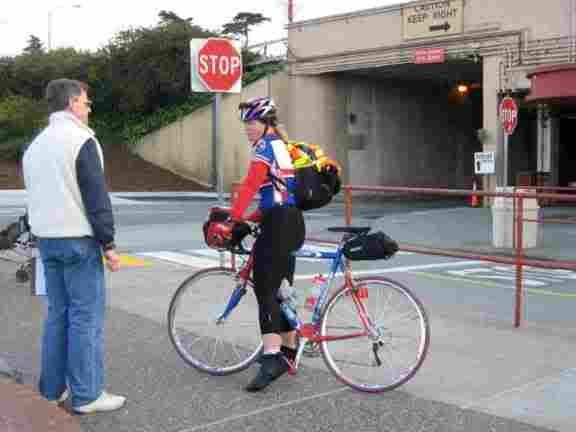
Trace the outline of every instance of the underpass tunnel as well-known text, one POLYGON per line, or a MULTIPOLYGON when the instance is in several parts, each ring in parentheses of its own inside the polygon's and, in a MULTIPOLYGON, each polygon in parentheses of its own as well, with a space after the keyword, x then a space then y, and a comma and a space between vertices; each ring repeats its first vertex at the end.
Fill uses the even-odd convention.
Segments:
POLYGON ((449 61, 441 64, 407 64, 335 73, 337 104, 336 114, 340 121, 336 121, 338 146, 345 154, 340 154, 347 163, 348 183, 358 185, 391 185, 460 188, 471 188, 474 172, 474 152, 482 152, 482 144, 477 134, 483 125, 482 62, 466 61, 449 61))

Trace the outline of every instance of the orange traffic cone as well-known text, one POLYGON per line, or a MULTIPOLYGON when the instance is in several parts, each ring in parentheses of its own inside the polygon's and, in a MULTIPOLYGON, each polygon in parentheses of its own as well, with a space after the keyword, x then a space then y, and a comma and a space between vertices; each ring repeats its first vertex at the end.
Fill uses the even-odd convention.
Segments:
POLYGON ((474 180, 473 183, 472 190, 473 192, 470 197, 470 206, 473 207, 479 207, 480 205, 480 197, 475 193, 477 189, 476 180, 474 180))

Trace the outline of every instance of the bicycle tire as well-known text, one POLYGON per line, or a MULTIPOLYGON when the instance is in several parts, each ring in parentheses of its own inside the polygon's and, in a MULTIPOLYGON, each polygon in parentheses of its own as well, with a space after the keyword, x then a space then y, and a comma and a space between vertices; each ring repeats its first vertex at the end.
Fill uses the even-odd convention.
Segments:
POLYGON ((225 309, 232 291, 237 286, 236 273, 233 269, 216 267, 200 270, 181 283, 171 300, 167 318, 170 340, 181 358, 188 364, 197 369, 212 375, 229 375, 246 369, 260 355, 262 344, 259 328, 257 302, 251 285, 247 286, 246 293, 227 319, 217 324, 217 319, 225 309), (221 358, 216 359, 216 354, 224 354, 221 358))
MULTIPOLYGON (((430 340, 430 325, 425 309, 417 297, 407 288, 398 282, 381 277, 355 279, 354 286, 361 298, 360 292, 368 296, 366 300, 360 298, 367 310, 370 320, 374 322, 375 335, 371 338, 367 335, 336 341, 322 341, 320 345, 324 361, 331 372, 343 383, 359 391, 373 393, 390 391, 404 384, 412 378, 421 367, 428 351, 430 340), (377 301, 384 300, 390 307, 394 296, 401 300, 399 315, 394 316, 391 310, 375 311, 377 301), (396 348, 406 357, 406 361, 395 367, 394 352, 396 348), (414 331, 416 335, 413 342, 409 344, 409 331, 414 331), (360 378, 364 369, 371 375, 370 379, 360 378), (352 349, 352 341, 357 349, 352 349), (405 344, 400 346, 403 339, 405 344), (374 376, 377 371, 379 376, 374 376)), ((344 285, 333 294, 325 306, 320 323, 320 336, 336 336, 362 332, 364 328, 351 295, 353 288, 344 285)))

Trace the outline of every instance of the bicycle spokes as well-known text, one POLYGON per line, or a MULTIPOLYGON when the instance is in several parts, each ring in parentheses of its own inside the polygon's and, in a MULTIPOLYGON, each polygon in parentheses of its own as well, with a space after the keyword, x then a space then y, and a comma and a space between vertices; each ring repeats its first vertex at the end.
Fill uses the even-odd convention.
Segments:
POLYGON ((378 392, 390 390, 404 383, 414 375, 422 363, 428 348, 429 340, 429 329, 426 315, 417 299, 402 285, 384 278, 366 278, 354 281, 355 287, 345 286, 336 292, 327 304, 320 326, 321 347, 328 367, 341 381, 358 390, 369 392, 378 392), (368 296, 359 296, 359 288, 363 288, 368 296))

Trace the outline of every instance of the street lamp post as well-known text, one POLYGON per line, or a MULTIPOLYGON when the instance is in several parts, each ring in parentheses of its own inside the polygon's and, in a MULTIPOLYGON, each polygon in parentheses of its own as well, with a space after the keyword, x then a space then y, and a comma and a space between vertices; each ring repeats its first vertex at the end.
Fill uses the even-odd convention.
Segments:
POLYGON ((80 8, 83 6, 79 4, 76 4, 72 5, 64 5, 58 6, 48 11, 48 35, 47 39, 48 47, 48 51, 51 51, 52 47, 52 20, 53 14, 56 10, 67 7, 76 8, 80 8))

